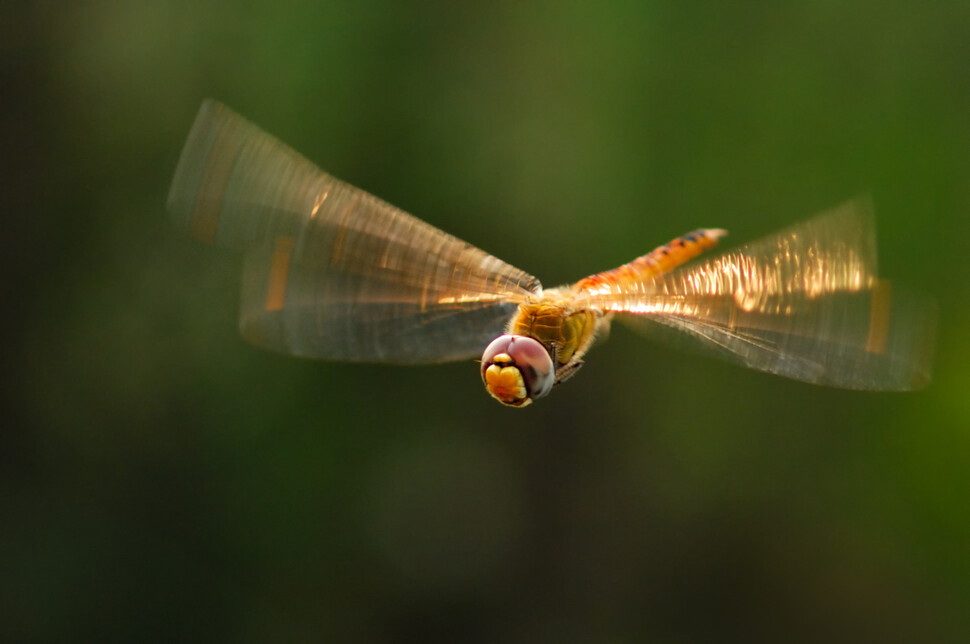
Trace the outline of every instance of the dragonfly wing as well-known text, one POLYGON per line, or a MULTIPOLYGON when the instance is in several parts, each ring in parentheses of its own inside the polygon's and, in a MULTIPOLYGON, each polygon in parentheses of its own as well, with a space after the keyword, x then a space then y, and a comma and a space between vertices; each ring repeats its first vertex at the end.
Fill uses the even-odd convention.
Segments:
POLYGON ((610 311, 634 314, 620 318, 640 329, 666 328, 681 331, 685 345, 760 370, 818 384, 865 390, 910 390, 929 383, 935 327, 935 306, 930 298, 893 289, 889 282, 876 278, 875 234, 868 200, 856 200, 772 236, 693 265, 688 265, 640 284, 639 293, 600 296, 596 304, 610 311))
POLYGON ((880 281, 876 289, 855 293, 845 293, 802 303, 796 316, 739 312, 734 301, 726 300, 690 304, 692 311, 686 315, 667 314, 619 317, 623 322, 644 333, 660 336, 693 352, 712 355, 755 369, 815 384, 862 390, 901 391, 916 389, 928 385, 931 375, 935 325, 935 305, 931 298, 893 288, 889 281, 880 281), (663 333, 672 329, 679 333, 663 333))
POLYGON ((520 301, 542 289, 534 277, 324 172, 284 144, 217 102, 204 102, 183 151, 169 196, 169 211, 177 226, 205 242, 245 251, 240 328, 245 338, 265 348, 312 358, 410 363, 439 362, 476 356, 501 331, 520 301))

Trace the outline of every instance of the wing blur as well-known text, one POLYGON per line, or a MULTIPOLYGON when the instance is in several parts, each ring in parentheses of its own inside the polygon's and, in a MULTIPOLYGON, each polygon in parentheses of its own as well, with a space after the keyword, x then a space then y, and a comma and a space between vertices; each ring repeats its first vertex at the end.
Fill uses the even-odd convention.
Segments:
POLYGON ((361 190, 329 176, 293 150, 217 102, 209 100, 202 105, 181 156, 167 202, 175 225, 204 242, 245 251, 240 324, 243 337, 262 347, 294 355, 324 359, 410 363, 440 362, 477 356, 489 341, 501 333, 520 300, 542 290, 537 279, 361 190))
POLYGON ((816 384, 864 390, 908 390, 926 385, 930 379, 936 306, 930 298, 896 290, 889 282, 878 279, 874 227, 868 200, 858 199, 762 240, 658 276, 646 277, 621 292, 591 293, 592 305, 626 315, 619 318, 646 332, 661 327, 679 331, 685 346, 760 370, 816 384))

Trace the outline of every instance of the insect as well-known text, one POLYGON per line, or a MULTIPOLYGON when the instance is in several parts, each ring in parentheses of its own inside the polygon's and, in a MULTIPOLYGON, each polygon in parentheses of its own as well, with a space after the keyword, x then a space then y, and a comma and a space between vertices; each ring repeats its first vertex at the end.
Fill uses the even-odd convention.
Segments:
POLYGON ((502 404, 521 408, 577 373, 589 348, 607 333, 614 317, 645 330, 670 331, 697 349, 755 369, 816 384, 867 390, 910 390, 929 382, 935 317, 931 299, 893 289, 890 283, 877 277, 874 228, 868 200, 857 199, 763 239, 698 262, 684 264, 714 246, 726 231, 700 228, 618 268, 581 279, 577 283, 544 290, 536 278, 324 172, 302 156, 215 100, 203 102, 180 159, 167 202, 174 223, 201 241, 244 251, 240 325, 242 336, 257 346, 294 355, 320 359, 408 364, 435 363, 481 357, 481 375, 488 392, 502 404))

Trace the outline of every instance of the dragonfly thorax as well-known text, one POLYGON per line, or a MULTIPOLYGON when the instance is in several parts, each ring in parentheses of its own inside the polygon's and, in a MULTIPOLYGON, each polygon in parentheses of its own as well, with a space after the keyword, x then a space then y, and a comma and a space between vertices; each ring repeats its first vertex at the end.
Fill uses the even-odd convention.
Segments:
POLYGON ((518 312, 509 325, 508 333, 533 338, 546 348, 553 360, 557 375, 557 381, 562 379, 557 374, 563 369, 578 361, 591 345, 594 339, 598 316, 595 311, 589 308, 576 308, 567 303, 565 298, 559 295, 555 289, 547 292, 542 298, 535 302, 520 304, 518 312))

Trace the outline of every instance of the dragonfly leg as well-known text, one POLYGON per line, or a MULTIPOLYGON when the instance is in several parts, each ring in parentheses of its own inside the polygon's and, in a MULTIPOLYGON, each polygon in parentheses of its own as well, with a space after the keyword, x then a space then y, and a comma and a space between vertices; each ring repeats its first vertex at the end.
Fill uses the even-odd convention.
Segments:
POLYGON ((552 349, 553 364, 557 365, 555 384, 557 385, 567 380, 577 373, 584 363, 579 356, 574 354, 565 364, 561 364, 558 357, 560 347, 556 344, 553 344, 552 349))

